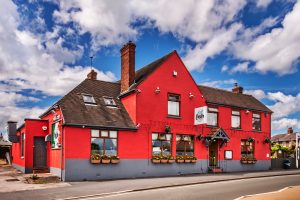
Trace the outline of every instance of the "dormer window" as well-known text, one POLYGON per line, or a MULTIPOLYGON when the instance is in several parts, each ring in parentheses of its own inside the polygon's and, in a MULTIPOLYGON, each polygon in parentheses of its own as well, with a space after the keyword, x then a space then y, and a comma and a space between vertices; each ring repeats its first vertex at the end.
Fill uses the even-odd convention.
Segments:
POLYGON ((116 106, 116 104, 112 97, 103 97, 105 105, 108 106, 116 106))
POLYGON ((93 96, 88 94, 84 94, 82 95, 83 97, 84 103, 89 104, 96 104, 95 100, 93 96))

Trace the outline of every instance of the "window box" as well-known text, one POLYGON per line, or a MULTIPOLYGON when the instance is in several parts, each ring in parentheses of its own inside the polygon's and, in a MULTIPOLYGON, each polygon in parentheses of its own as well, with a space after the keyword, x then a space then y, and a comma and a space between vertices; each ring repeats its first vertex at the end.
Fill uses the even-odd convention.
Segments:
POLYGON ((184 157, 182 156, 177 156, 176 158, 176 162, 179 163, 184 163, 184 157))
POLYGON ((170 159, 169 158, 168 163, 175 163, 175 159, 170 159))
POLYGON ((246 157, 242 157, 241 159, 241 163, 244 164, 254 164, 258 161, 257 160, 256 158, 246 157))
POLYGON ((186 163, 190 163, 192 161, 189 159, 185 159, 184 162, 186 163))
POLYGON ((194 156, 192 156, 191 159, 191 163, 196 163, 197 162, 197 158, 194 156))
POLYGON ((152 163, 156 164, 161 163, 161 160, 152 159, 152 163))
POLYGON ((111 159, 111 163, 114 164, 118 164, 120 161, 119 157, 115 156, 112 156, 111 159))
POLYGON ((101 163, 106 164, 112 163, 111 162, 111 160, 109 159, 103 159, 102 158, 101 163))
POLYGON ((99 164, 101 161, 101 156, 98 154, 93 154, 95 155, 91 155, 90 163, 91 162, 93 164, 99 164))
POLYGON ((89 161, 93 164, 100 164, 101 160, 91 160, 89 161))
POLYGON ((162 158, 161 163, 168 163, 168 159, 163 159, 162 158))

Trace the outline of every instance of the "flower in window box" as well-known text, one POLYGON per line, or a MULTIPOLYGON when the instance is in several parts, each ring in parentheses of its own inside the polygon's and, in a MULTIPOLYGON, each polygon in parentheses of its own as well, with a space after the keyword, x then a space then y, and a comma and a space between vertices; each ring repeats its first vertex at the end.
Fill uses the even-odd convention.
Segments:
POLYGON ((186 155, 185 157, 184 155, 184 162, 186 163, 190 163, 191 161, 191 156, 186 155))
POLYGON ((248 162, 248 157, 243 156, 241 159, 241 163, 243 164, 247 164, 248 162))
POLYGON ((184 163, 184 157, 182 156, 176 156, 176 162, 179 163, 184 163))
POLYGON ((168 156, 162 156, 161 159, 161 163, 168 163, 168 156))
POLYGON ((91 155, 90 163, 91 162, 93 164, 99 164, 101 161, 101 156, 98 154, 95 154, 91 155))
POLYGON ((173 156, 169 156, 168 159, 168 163, 174 163, 175 162, 175 158, 173 156))
POLYGON ((197 157, 193 156, 191 156, 191 163, 196 163, 197 161, 197 157))
POLYGON ((101 159, 101 163, 106 164, 112 163, 111 162, 111 158, 109 156, 105 155, 103 155, 101 159))
POLYGON ((116 164, 120 162, 120 160, 118 156, 111 156, 111 162, 112 164, 116 164))
POLYGON ((152 159, 152 163, 156 164, 161 162, 161 156, 153 156, 152 159))

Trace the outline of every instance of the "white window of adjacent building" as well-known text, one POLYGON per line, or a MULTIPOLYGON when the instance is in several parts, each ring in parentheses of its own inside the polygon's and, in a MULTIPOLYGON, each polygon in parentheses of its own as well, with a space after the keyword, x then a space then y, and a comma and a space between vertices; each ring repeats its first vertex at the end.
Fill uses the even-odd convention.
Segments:
POLYGON ((218 126, 218 108, 210 107, 208 107, 207 121, 207 125, 212 126, 218 126))
POLYGON ((180 116, 180 95, 174 94, 168 94, 168 115, 171 116, 180 116))
POLYGON ((231 124, 232 128, 240 129, 241 127, 241 120, 240 111, 236 110, 232 110, 231 120, 231 124))
POLYGON ((84 94, 82 95, 83 97, 84 103, 89 104, 96 104, 95 100, 93 96, 88 94, 84 94))

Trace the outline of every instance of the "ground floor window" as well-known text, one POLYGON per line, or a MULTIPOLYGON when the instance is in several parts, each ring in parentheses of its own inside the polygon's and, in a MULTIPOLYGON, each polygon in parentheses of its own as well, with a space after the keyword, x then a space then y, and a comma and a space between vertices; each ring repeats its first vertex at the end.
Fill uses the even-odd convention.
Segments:
POLYGON ((245 140, 241 140, 241 157, 249 157, 253 158, 254 156, 254 142, 252 141, 245 140))
POLYGON ((171 149, 172 143, 172 136, 171 134, 161 133, 152 133, 152 155, 155 156, 170 156, 172 153, 171 149))
POLYGON ((194 154, 194 136, 188 135, 176 135, 176 155, 184 156, 185 155, 193 156, 194 154))
POLYGON ((117 131, 101 130, 91 130, 91 154, 94 155, 96 154, 110 156, 117 156, 117 131))

